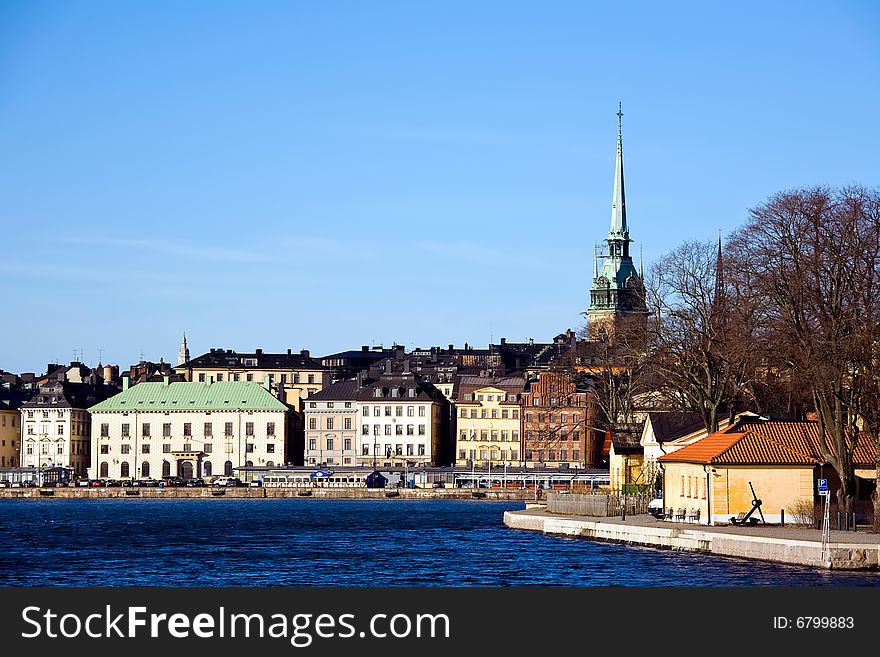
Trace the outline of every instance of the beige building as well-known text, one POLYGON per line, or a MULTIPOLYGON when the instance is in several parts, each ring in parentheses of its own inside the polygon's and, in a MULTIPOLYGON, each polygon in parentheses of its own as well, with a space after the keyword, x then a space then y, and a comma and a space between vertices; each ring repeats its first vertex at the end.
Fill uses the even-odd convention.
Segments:
POLYGON ((509 377, 496 379, 484 377, 462 376, 459 382, 455 409, 456 425, 455 465, 460 466, 489 466, 520 465, 521 449, 520 441, 521 431, 521 398, 525 385, 524 377, 509 377))
POLYGON ((297 411, 303 411, 302 401, 330 383, 329 369, 311 357, 307 349, 294 354, 291 349, 284 353, 264 353, 261 348, 252 353, 242 353, 232 350, 212 349, 206 353, 176 367, 175 371, 184 375, 188 381, 203 383, 212 382, 252 382, 261 384, 268 378, 270 389, 278 398, 297 411))
POLYGON ((22 430, 20 406, 31 396, 27 393, 9 388, 0 387, 0 467, 16 467, 20 466, 21 450, 21 438, 22 430))
POLYGON ((353 465, 357 459, 358 419, 357 397, 359 389, 359 378, 337 382, 316 393, 312 394, 305 403, 305 444, 304 465, 346 466, 353 465))
POLYGON ((181 382, 143 383, 130 387, 124 377, 122 392, 91 408, 92 417, 91 430, 92 457, 89 472, 91 478, 133 479, 178 476, 187 479, 233 473, 234 468, 257 466, 271 467, 285 463, 287 406, 271 395, 266 388, 254 382, 181 382))
POLYGON ((91 446, 90 439, 91 429, 89 408, 115 392, 119 389, 99 384, 73 383, 55 379, 39 386, 38 393, 21 406, 22 448, 21 467, 70 467, 79 477, 86 474, 91 459, 91 446))

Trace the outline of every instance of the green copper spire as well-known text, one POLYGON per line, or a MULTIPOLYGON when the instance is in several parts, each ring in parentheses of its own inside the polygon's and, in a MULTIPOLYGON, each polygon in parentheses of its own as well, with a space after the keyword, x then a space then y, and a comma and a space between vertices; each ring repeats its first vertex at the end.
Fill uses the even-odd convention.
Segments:
POLYGON ((625 194, 622 143, 622 103, 619 103, 618 120, 618 133, 612 205, 611 226, 609 233, 609 239, 628 239, 629 233, 626 217, 625 194))

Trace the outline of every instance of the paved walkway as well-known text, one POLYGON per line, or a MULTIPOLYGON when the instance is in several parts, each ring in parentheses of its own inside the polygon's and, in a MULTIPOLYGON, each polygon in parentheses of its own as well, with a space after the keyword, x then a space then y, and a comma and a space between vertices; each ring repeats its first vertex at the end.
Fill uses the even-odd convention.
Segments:
MULTIPOLYGON (((531 508, 524 511, 511 513, 526 513, 548 517, 634 526, 688 529, 723 534, 753 536, 781 539, 821 542, 820 531, 814 528, 806 528, 787 525, 783 527, 772 524, 765 525, 760 522, 756 525, 742 527, 730 525, 709 526, 693 523, 687 523, 659 520, 648 514, 628 515, 625 521, 618 517, 599 517, 558 514, 554 514, 540 508, 531 508)), ((880 534, 870 532, 865 526, 857 532, 831 530, 830 541, 834 543, 865 544, 880 545, 880 534)))

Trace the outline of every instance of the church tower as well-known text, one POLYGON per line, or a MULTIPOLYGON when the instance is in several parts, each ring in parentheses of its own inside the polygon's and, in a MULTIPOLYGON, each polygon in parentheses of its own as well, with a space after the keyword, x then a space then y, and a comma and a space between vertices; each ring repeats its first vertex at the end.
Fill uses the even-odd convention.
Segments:
POLYGON ((180 349, 178 355, 178 361, 177 365, 178 367, 190 360, 190 355, 185 334, 184 332, 180 349))
POLYGON ((587 312, 590 340, 596 340, 605 335, 612 335, 625 325, 644 334, 647 316, 642 276, 636 271, 630 252, 630 239, 626 211, 622 141, 622 108, 618 108, 618 133, 611 215, 611 224, 606 243, 605 253, 594 253, 593 281, 590 293, 590 304, 587 312))

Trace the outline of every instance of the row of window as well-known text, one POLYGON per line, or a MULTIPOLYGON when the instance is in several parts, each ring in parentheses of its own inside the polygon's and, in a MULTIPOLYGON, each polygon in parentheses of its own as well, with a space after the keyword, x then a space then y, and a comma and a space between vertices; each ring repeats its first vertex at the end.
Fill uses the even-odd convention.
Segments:
MULTIPOLYGON (((335 449, 337 444, 334 438, 326 438, 324 442, 325 446, 324 449, 331 451, 335 449)), ((343 442, 343 450, 348 451, 352 451, 352 442, 351 438, 345 438, 343 442)), ((317 443, 316 439, 309 439, 309 450, 314 451, 317 449, 317 443)))
MULTIPOLYGON (((403 456, 405 451, 406 456, 426 456, 426 446, 423 444, 414 445, 409 443, 407 444, 385 444, 383 452, 382 445, 376 444, 373 445, 373 455, 379 456, 384 454, 386 457, 395 456, 403 456)), ((370 456, 370 445, 366 444, 362 444, 362 456, 370 456)))
MULTIPOLYGON (((542 462, 546 461, 548 462, 557 461, 557 451, 552 449, 547 451, 543 450, 526 450, 525 457, 527 461, 536 460, 542 462)), ((558 451, 558 461, 569 461, 568 456, 569 452, 566 448, 558 451)), ((580 450, 575 449, 571 451, 571 461, 580 461, 580 450)))
POLYGON ((686 497, 696 499, 706 499, 706 481, 704 478, 696 476, 687 476, 681 475, 681 497, 686 497))
MULTIPOLYGON (((516 409, 496 409, 498 408, 488 409, 482 408, 484 409, 480 409, 480 418, 491 418, 495 419, 499 418, 499 410, 500 410, 500 419, 519 419, 519 411, 516 409)), ((468 409, 462 408, 460 412, 460 418, 478 418, 477 409, 468 409)))
MULTIPOLYGON (((326 408, 330 409, 334 408, 334 402, 326 402, 326 408)), ((309 408, 317 408, 317 402, 309 402, 309 408)), ((352 408, 352 402, 344 402, 344 408, 352 408)))
MULTIPOLYGON (((404 435, 404 425, 400 424, 392 425, 387 423, 384 427, 384 435, 400 435, 404 435)), ((384 426, 377 424, 373 426, 373 436, 383 435, 381 427, 384 426)), ((406 427, 406 435, 415 435, 415 425, 409 423, 406 427)), ((423 436, 426 435, 426 425, 418 425, 417 435, 423 436)), ((370 435, 370 425, 365 425, 362 425, 362 435, 366 436, 370 435)))
MULTIPOLYGON (((292 377, 288 377, 287 373, 280 373, 280 383, 283 384, 291 383, 296 384, 302 383, 300 373, 293 373, 292 377)), ((235 372, 229 374, 229 381, 241 381, 241 373, 235 372)), ((305 381, 309 384, 316 384, 316 378, 315 374, 308 374, 305 381)), ((224 382, 224 372, 215 372, 214 377, 217 382, 224 382)), ((207 377, 207 373, 203 372, 198 372, 198 382, 206 382, 207 377)), ((245 381, 251 382, 254 381, 254 373, 245 373, 245 381)), ((269 374, 269 384, 275 383, 275 374, 269 374)))
MULTIPOLYGON (((139 477, 148 479, 151 475, 151 467, 149 461, 143 461, 140 468, 139 477)), ((213 467, 211 461, 204 461, 201 465, 202 472, 201 476, 208 477, 213 475, 213 467)), ((131 477, 130 466, 127 461, 120 462, 120 477, 126 478, 131 477)), ((109 477, 109 463, 103 460, 99 465, 99 477, 104 478, 109 477)), ((167 477, 171 476, 171 463, 165 459, 162 464, 161 477, 167 477)), ((233 474, 233 465, 231 461, 225 461, 223 471, 225 475, 230 476, 233 474)), ((269 467, 274 466, 274 462, 270 461, 265 464, 269 467)), ((253 466, 252 462, 248 461, 245 466, 253 466)))
POLYGON ((536 431, 527 430, 525 433, 526 440, 530 442, 547 440, 577 442, 580 442, 580 431, 575 431, 571 432, 536 431))
MULTIPOLYGON (((378 387, 374 389, 374 397, 381 398, 390 395, 391 398, 404 397, 404 389, 396 387, 386 388, 378 387)), ((407 388, 405 392, 407 398, 416 398, 416 388, 407 388)))
MULTIPOLYGON (((336 422, 334 416, 327 416, 325 422, 325 428, 329 430, 333 430, 339 427, 335 427, 336 422)), ((348 430, 352 430, 352 418, 346 416, 343 420, 343 429, 348 430)), ((318 418, 314 417, 309 417, 309 429, 314 430, 318 429, 318 418)))
POLYGON ((485 461, 518 461, 519 455, 518 450, 509 450, 510 457, 508 460, 508 450, 497 450, 493 449, 489 450, 483 449, 479 450, 479 455, 477 450, 467 450, 461 449, 459 452, 459 461, 469 460, 474 461, 478 460, 485 461))
POLYGON ((3 414, 0 418, 0 426, 5 427, 7 426, 7 416, 11 420, 11 427, 16 427, 16 415, 6 416, 8 414, 3 414))
MULTIPOLYGON (((578 424, 580 421, 580 414, 574 412, 571 416, 567 413, 561 413, 559 417, 561 424, 567 424, 570 417, 572 424, 578 424)), ((556 423, 556 419, 557 417, 555 413, 551 413, 547 414, 543 413, 537 413, 537 421, 542 424, 546 420, 552 423, 556 423)), ((530 412, 525 413, 525 422, 532 422, 534 415, 530 412)))
POLYGON ((536 406, 586 406, 585 400, 576 398, 541 397, 537 396, 531 398, 531 404, 526 403, 527 405, 536 406))
MULTIPOLYGON (((213 436, 213 423, 209 422, 205 422, 203 426, 203 436, 208 437, 213 436)), ((170 437, 172 434, 172 423, 162 423, 162 437, 170 437)), ((141 435, 144 437, 151 437, 151 423, 143 423, 141 429, 141 435)), ((233 436, 234 422, 226 422, 224 425, 224 436, 233 436)), ((123 423, 121 426, 121 437, 130 437, 130 431, 131 427, 129 423, 123 423)), ((266 436, 275 436, 275 422, 268 422, 266 425, 266 436)), ((100 426, 100 437, 109 437, 109 423, 102 423, 100 426)), ((254 436, 254 422, 245 422, 245 435, 254 436)), ((192 436, 192 423, 187 422, 183 424, 183 436, 192 436)))
MULTIPOLYGON (((394 416, 401 417, 403 416, 403 406, 384 406, 384 416, 392 416, 392 407, 394 410, 394 416)), ((382 416, 382 411, 383 407, 379 406, 373 406, 373 416, 378 417, 382 416)), ((406 417, 414 417, 415 410, 415 406, 406 406, 406 417)), ((425 406, 418 406, 418 417, 425 417, 426 413, 425 406)), ((370 406, 363 406, 363 416, 370 416, 370 406)))
MULTIPOLYGON (((203 443, 198 450, 207 454, 213 453, 213 445, 210 443, 203 443)), ((123 443, 120 447, 120 454, 131 454, 131 445, 123 443)), ((110 445, 103 443, 100 447, 100 454, 110 454, 112 450, 110 445)), ((149 454, 151 451, 151 446, 148 442, 141 444, 141 454, 149 454)), ((163 443, 162 448, 162 453, 172 453, 172 443, 163 443)), ((193 444, 184 442, 182 452, 193 452, 193 444)), ((245 443, 245 452, 255 452, 255 443, 245 443)), ((275 443, 269 443, 265 445, 267 453, 275 453, 275 443)))
MULTIPOLYGON (((481 430, 479 433, 479 439, 483 441, 491 440, 494 441, 499 441, 499 430, 481 430)), ((506 430, 500 430, 500 439, 503 443, 509 440, 519 442, 519 431, 513 431, 509 432, 506 430)), ((476 441, 478 433, 476 429, 469 430, 460 430, 460 440, 464 441, 471 440, 476 441)))

